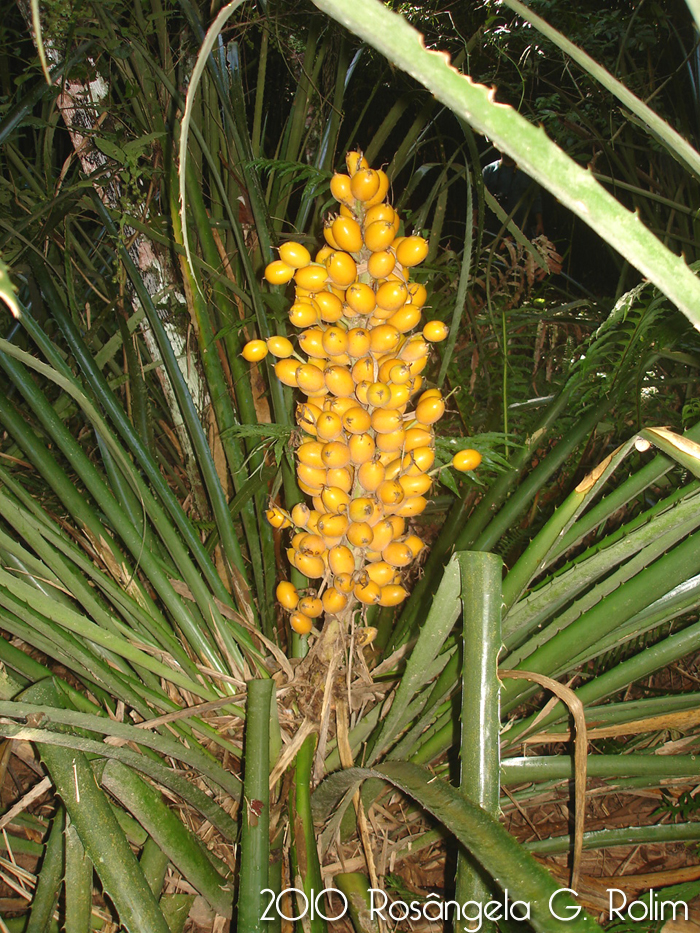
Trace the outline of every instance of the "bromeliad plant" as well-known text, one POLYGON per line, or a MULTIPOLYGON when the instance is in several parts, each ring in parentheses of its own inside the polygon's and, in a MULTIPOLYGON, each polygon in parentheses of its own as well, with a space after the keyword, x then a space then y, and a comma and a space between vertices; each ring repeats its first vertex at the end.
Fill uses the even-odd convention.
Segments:
MULTIPOLYGON (((446 333, 439 323, 417 336, 424 289, 402 273, 426 247, 420 239, 396 240, 396 213, 381 204, 394 177, 412 157, 435 104, 429 99, 384 177, 351 161, 350 175, 331 175, 349 57, 348 36, 340 42, 333 110, 302 195, 293 194, 290 173, 314 139, 305 135, 315 79, 333 44, 313 19, 291 117, 276 137, 263 121, 270 27, 264 24, 250 134, 237 44, 222 45, 221 28, 239 4, 227 5, 206 37, 195 6, 182 1, 174 25, 157 2, 145 20, 137 3, 128 45, 121 43, 112 7, 97 5, 92 23, 111 58, 112 101, 80 98, 81 71, 62 87, 85 105, 79 125, 95 137, 97 178, 19 157, 17 130, 38 134, 37 153, 52 153, 54 111, 47 105, 42 126, 28 118, 47 90, 34 91, 0 128, 10 229, 3 229, 4 297, 17 316, 0 345, 4 466, 0 469, 0 731, 10 751, 36 747, 47 778, 2 816, 3 845, 40 863, 35 884, 7 858, 2 867, 30 912, 8 897, 1 907, 10 929, 45 930, 60 922, 81 933, 112 921, 131 931, 182 930, 197 894, 215 926, 234 913, 240 931, 262 929, 263 889, 320 891, 330 848, 357 826, 369 879, 340 873, 335 884, 354 898, 359 930, 368 889, 385 881, 367 810, 388 784, 402 791, 402 814, 433 813, 442 829, 414 833, 399 819, 386 831, 397 863, 453 834, 463 844, 455 885, 460 903, 510 893, 530 902, 534 929, 559 930, 546 905, 557 882, 498 824, 499 776, 496 658, 502 642, 503 751, 500 778, 522 811, 575 770, 569 754, 520 757, 521 742, 568 742, 567 710, 577 708, 577 831, 527 847, 571 853, 579 870, 582 848, 620 844, 616 831, 582 836, 585 730, 599 727, 654 737, 693 721, 694 693, 619 701, 629 685, 698 649, 698 547, 697 427, 686 438, 660 429, 642 431, 579 482, 576 458, 612 405, 602 388, 580 409, 586 370, 580 366, 532 420, 513 421, 509 461, 477 498, 474 483, 456 484, 416 585, 399 607, 375 605, 406 593, 401 566, 419 547, 394 510, 427 494, 434 446, 447 458, 470 442, 494 463, 488 443, 440 438, 432 426, 445 400, 418 384, 431 375, 423 343, 446 333), (329 617, 313 640, 298 634, 287 643, 274 604, 278 552, 266 510, 275 524, 295 523, 288 580, 278 593, 302 633, 320 608, 350 615, 365 595, 377 635, 368 649, 329 617), (277 366, 306 396, 296 471, 315 509, 300 504, 287 443, 294 429, 288 389, 271 375, 268 396, 274 424, 244 359, 279 353, 277 366), (296 240, 310 241, 324 195, 323 172, 341 209, 330 229, 329 253, 314 263, 296 240), (296 281, 300 360, 283 332, 288 309, 259 279, 269 262, 268 279, 296 281), (168 30, 180 32, 184 18, 203 45, 189 84, 177 71, 168 30), (533 683, 552 689, 584 669, 567 700, 536 722, 533 683), (148 151, 153 213, 137 209, 129 180, 148 151), (110 104, 119 104, 122 126, 139 127, 141 150, 107 131, 110 104), (166 145, 174 107, 184 112, 179 166, 166 145), (561 507, 536 523, 535 503, 546 491, 561 507), (32 798, 52 788, 61 803, 30 813, 32 798), (378 457, 340 465, 351 448, 372 445, 378 457), (300 573, 311 568, 324 589, 312 595, 300 573), (512 555, 512 530, 524 525, 529 539, 512 555), (269 181, 265 201, 260 171, 269 139, 269 181), (239 212, 242 185, 258 239, 239 212), (271 245, 286 228, 294 231, 275 260, 271 245), (510 567, 501 590, 499 553, 509 550, 510 567), (184 307, 198 346, 177 326, 184 307), (338 435, 317 437, 325 412, 338 435), (254 325, 263 343, 245 347, 254 325), (648 442, 662 451, 643 464, 648 442), (557 497, 555 478, 574 490, 557 497), (351 331, 364 352, 350 354, 351 331)), ((544 138, 448 67, 381 4, 323 2, 331 10, 412 70, 441 98, 521 160, 553 152, 551 186, 569 203, 588 203, 596 230, 621 236, 625 252, 692 316, 697 279, 587 183, 544 138)), ((687 754, 590 754, 587 773, 632 790, 697 775, 691 733, 687 754)), ((438 379, 448 373, 472 267, 472 204, 468 194, 463 248, 439 317, 453 316, 438 379)), ((459 148, 434 171, 434 195, 416 215, 436 256, 446 191, 470 176, 459 148)), ((631 303, 651 289, 624 298, 600 341, 627 332, 631 303)), ((698 839, 697 822, 662 827, 666 840, 698 839)), ((626 828, 636 843, 659 837, 659 826, 626 828)), ((569 929, 589 932, 595 924, 583 915, 569 929)), ((656 292, 648 304, 658 316, 664 299, 656 292)), ((692 330, 682 352, 697 352, 692 330)))

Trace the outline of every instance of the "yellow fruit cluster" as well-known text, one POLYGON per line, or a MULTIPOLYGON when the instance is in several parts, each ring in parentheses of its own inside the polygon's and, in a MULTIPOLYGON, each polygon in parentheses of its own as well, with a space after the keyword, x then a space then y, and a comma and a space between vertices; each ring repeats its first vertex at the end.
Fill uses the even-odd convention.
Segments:
MULTIPOLYGON (((313 260, 304 245, 289 241, 280 247, 280 258, 266 266, 265 277, 272 285, 295 281, 295 297, 288 320, 299 329, 298 352, 285 336, 249 341, 242 354, 250 361, 262 360, 268 352, 277 358, 274 371, 282 383, 299 389, 304 397, 297 407, 297 421, 305 436, 296 451, 298 485, 312 500, 312 508, 300 503, 289 513, 275 506, 268 511, 268 519, 275 527, 295 529, 287 554, 292 565, 309 578, 322 581, 317 594, 301 595, 289 581, 278 584, 277 599, 290 614, 291 627, 305 635, 321 613, 338 614, 354 603, 395 607, 407 597, 403 574, 425 545, 406 525, 406 520, 423 512, 431 485, 435 454, 433 426, 446 410, 440 389, 422 387, 431 342, 444 341, 449 330, 440 320, 428 321, 419 333, 410 334, 420 324, 427 293, 424 285, 410 281, 409 270, 427 257, 428 244, 421 236, 398 236, 400 218, 386 199, 390 183, 383 170, 372 170, 360 152, 349 152, 346 158, 348 174, 334 174, 330 190, 340 206, 338 214, 329 218, 324 231, 326 243, 313 260)), ((452 463, 458 469, 473 469, 481 459, 477 451, 459 451, 452 463)))

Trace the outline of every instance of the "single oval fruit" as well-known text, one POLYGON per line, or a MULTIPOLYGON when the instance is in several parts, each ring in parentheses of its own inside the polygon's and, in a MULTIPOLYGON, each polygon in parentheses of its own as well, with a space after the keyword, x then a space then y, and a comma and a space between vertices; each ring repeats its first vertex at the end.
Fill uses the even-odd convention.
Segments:
POLYGON ((277 285, 289 283, 295 274, 295 268, 281 259, 271 262, 266 266, 264 274, 265 279, 271 284, 277 285))
POLYGON ((333 222, 331 229, 334 240, 338 245, 339 249, 351 253, 358 253, 362 249, 363 243, 361 227, 357 221, 349 217, 339 216, 333 222))
POLYGON ((355 199, 362 202, 366 202, 375 196, 379 190, 380 184, 380 177, 376 171, 370 168, 363 169, 358 170, 352 177, 350 186, 352 193, 355 199))
POLYGON ((371 428, 371 417, 367 410, 359 406, 355 405, 346 412, 342 417, 343 426, 345 430, 354 435, 364 434, 371 428))
POLYGON ((385 278, 394 270, 396 262, 396 257, 390 250, 386 250, 376 251, 372 253, 367 261, 367 270, 371 277, 375 279, 381 279, 385 278))
POLYGON ((316 264, 312 264, 296 270, 294 274, 295 281, 299 287, 303 288, 312 293, 320 291, 325 285, 328 278, 328 274, 324 265, 316 264))
POLYGON ((409 596, 408 591, 402 586, 398 584, 388 584, 381 587, 380 594, 379 605, 386 607, 390 607, 397 606, 409 596))
POLYGON ((378 287, 376 294, 376 302, 379 307, 393 313, 405 304, 408 298, 408 291, 406 286, 403 282, 387 280, 378 287))
POLYGON ((395 229, 392 222, 385 220, 376 220, 365 227, 364 232, 364 242, 366 247, 373 253, 385 251, 392 245, 395 235, 395 229))
POLYGON ((424 337, 428 342, 433 343, 440 342, 447 338, 450 330, 444 322, 437 320, 427 321, 422 332, 424 337))
POLYGON ((268 351, 274 356, 279 359, 285 359, 291 357, 294 351, 291 341, 287 338, 280 335, 269 337, 266 342, 268 351))
POLYGON ((336 615, 342 612, 346 607, 348 603, 348 596, 335 587, 328 587, 324 592, 322 598, 323 608, 325 612, 331 615, 336 615))
POLYGON ((463 472, 472 470, 479 466, 482 460, 481 454, 477 451, 473 449, 465 449, 455 454, 452 461, 452 466, 456 469, 463 472))
POLYGON ((303 636, 307 635, 311 632, 313 625, 312 620, 307 616, 300 612, 293 612, 290 617, 290 625, 293 631, 299 635, 303 636))
POLYGON ((330 190, 332 195, 338 202, 352 205, 354 198, 351 189, 351 180, 349 176, 341 173, 335 173, 332 177, 330 184, 330 190))
POLYGON ((410 236, 403 238, 396 250, 397 261, 406 268, 415 266, 422 262, 428 255, 429 247, 428 243, 423 237, 417 236, 410 236))
POLYGON ((301 598, 298 605, 298 611, 310 618, 318 618, 323 612, 323 604, 320 598, 308 595, 301 598))
POLYGON ((246 343, 241 354, 246 361, 251 362, 259 362, 267 356, 268 350, 267 343, 263 340, 255 339, 246 343))
POLYGON ((298 242, 288 241, 280 246, 279 251, 280 257, 286 264, 295 269, 304 267, 311 262, 311 257, 307 248, 298 242))
POLYGON ((276 597, 278 601, 283 608, 292 611, 296 608, 299 601, 299 595, 297 590, 292 582, 282 581, 277 585, 276 592, 276 597))
POLYGON ((352 550, 345 545, 337 545, 330 550, 328 556, 329 566, 333 574, 336 575, 343 573, 352 573, 355 569, 355 557, 352 550))
POLYGON ((346 288, 354 282, 357 274, 357 268, 354 259, 346 252, 342 250, 333 251, 325 260, 325 266, 329 277, 338 287, 346 288))

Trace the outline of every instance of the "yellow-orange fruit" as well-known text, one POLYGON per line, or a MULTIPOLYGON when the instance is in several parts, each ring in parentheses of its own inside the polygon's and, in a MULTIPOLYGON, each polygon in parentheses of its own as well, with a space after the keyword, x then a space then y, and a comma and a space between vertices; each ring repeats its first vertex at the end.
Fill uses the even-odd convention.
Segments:
POLYGON ((322 446, 321 453, 321 458, 323 463, 326 468, 344 468, 350 461, 350 452, 347 444, 337 441, 331 441, 322 446))
POLYGON ((266 342, 268 351, 277 358, 284 359, 289 358, 294 352, 292 343, 289 339, 283 336, 278 335, 268 338, 266 342))
POLYGON ((368 582, 364 585, 357 583, 354 588, 354 594, 361 603, 371 605, 379 603, 381 596, 381 588, 375 583, 368 579, 368 582))
POLYGON ((377 220, 364 227, 364 241, 367 248, 373 253, 387 250, 391 246, 395 236, 395 229, 392 222, 385 220, 377 220))
POLYGON ((290 611, 295 609, 299 601, 299 595, 296 587, 291 583, 286 581, 282 581, 277 585, 276 592, 276 598, 282 607, 290 611))
POLYGON ((380 169, 376 171, 379 178, 379 186, 377 191, 373 197, 365 201, 364 204, 365 208, 378 204, 384 200, 389 190, 390 185, 389 178, 383 170, 380 169))
POLYGON ((306 441, 299 446, 296 450, 296 454, 300 463, 316 468, 323 468, 325 465, 321 455, 323 444, 318 441, 306 441))
POLYGON ((327 486, 336 487, 348 493, 352 490, 354 475, 352 467, 345 467, 341 468, 331 468, 327 470, 327 486))
POLYGON ((319 557, 323 554, 326 549, 325 543, 322 537, 318 534, 306 533, 301 533, 297 542, 296 550, 303 554, 319 557))
POLYGON ((335 396, 325 398, 323 408, 338 415, 342 419, 347 411, 352 408, 356 407, 357 403, 355 399, 349 397, 335 396))
POLYGON ((409 452, 418 447, 428 446, 432 445, 434 438, 432 432, 425 428, 417 427, 407 429, 404 447, 405 452, 409 452))
POLYGON ((354 198, 362 202, 366 202, 375 196, 379 190, 380 184, 380 177, 376 171, 370 168, 357 170, 351 179, 351 190, 354 198))
POLYGON ((396 569, 384 561, 379 561, 370 564, 365 568, 370 580, 376 583, 381 587, 392 582, 396 574, 396 569))
POLYGON ((455 454, 452 461, 452 465, 455 469, 464 472, 472 470, 479 466, 482 459, 481 455, 478 451, 471 449, 465 449, 455 454))
POLYGON ((427 291, 425 287, 422 283, 414 282, 410 282, 408 286, 409 295, 411 303, 422 308, 427 300, 427 291))
POLYGON ((280 246, 279 250, 280 258, 288 265, 295 269, 303 267, 309 264, 311 260, 310 254, 307 248, 298 242, 288 241, 280 246))
POLYGON ((355 387, 355 383, 350 372, 346 367, 338 365, 332 365, 325 370, 325 384, 328 390, 334 395, 338 397, 349 397, 354 395, 355 387))
POLYGON ((349 521, 346 515, 340 514, 324 513, 319 518, 317 524, 317 531, 325 538, 343 537, 348 527, 349 521))
POLYGON ((327 355, 323 345, 324 331, 317 327, 309 327, 299 335, 298 341, 300 347, 306 355, 315 359, 324 359, 327 355))
POLYGON ((295 302, 290 308, 288 316, 290 323, 299 328, 305 328, 313 325, 317 323, 319 319, 319 309, 317 304, 313 301, 302 299, 295 302))
POLYGON ((400 334, 396 327, 389 323, 383 323, 371 329, 370 334, 370 347, 372 352, 376 354, 383 354, 391 352, 398 346, 400 339, 400 334))
POLYGON ((394 567, 403 567, 408 565, 413 559, 413 555, 411 549, 403 542, 397 541, 393 541, 386 546, 382 552, 383 558, 387 563, 394 567))
POLYGON ((300 527, 306 527, 310 518, 311 513, 308 507, 305 503, 298 503, 291 509, 291 517, 295 526, 300 527))
POLYGON ((316 264, 311 264, 295 271, 294 276, 296 284, 312 293, 320 291, 324 286, 328 277, 327 271, 324 265, 316 264))
POLYGON ((410 397, 410 389, 408 385, 402 385, 390 384, 390 400, 383 406, 387 409, 404 410, 410 397))
POLYGON ((389 434, 402 428, 403 422, 403 417, 398 411, 384 408, 375 408, 371 415, 371 427, 379 434, 389 434))
POLYGON ((414 328, 421 321, 421 310, 411 304, 405 304, 395 312, 387 319, 387 323, 394 326, 402 334, 406 333, 414 328))
POLYGON ((425 339, 429 342, 434 343, 443 341, 448 336, 449 330, 446 324, 438 320, 427 321, 422 332, 425 339))
POLYGON ((316 419, 316 431, 318 438, 327 441, 336 439, 340 434, 342 430, 342 421, 340 416, 330 411, 322 411, 316 419))
POLYGON ((314 490, 314 495, 320 495, 322 487, 326 484, 326 472, 325 468, 312 467, 304 463, 299 463, 297 466, 297 478, 308 487, 314 490))
POLYGON ((380 588, 380 597, 378 604, 385 607, 390 607, 398 605, 408 597, 408 591, 402 586, 398 584, 386 584, 380 588))
POLYGON ((322 346, 325 352, 329 356, 339 356, 347 352, 348 344, 348 337, 347 330, 342 326, 331 325, 322 332, 322 346))
POLYGON ((399 538, 405 533, 405 519, 395 514, 387 517, 388 520, 394 530, 394 538, 399 538))
POLYGON ((407 497, 422 495, 429 491, 432 485, 432 478, 426 473, 413 476, 401 475, 398 480, 407 497))
POLYGON ((323 394, 327 389, 325 382, 325 375, 322 369, 312 363, 307 363, 299 366, 296 372, 297 383, 300 389, 305 393, 311 395, 316 395, 323 394))
POLYGON ((246 361, 251 362, 259 362, 267 356, 268 350, 268 346, 264 340, 255 339, 246 343, 241 354, 246 361))
POLYGON ((421 424, 428 425, 435 423, 443 416, 445 409, 445 403, 442 398, 421 396, 415 411, 415 415, 417 419, 421 424))
POLYGON ((360 403, 360 404, 365 406, 370 404, 368 400, 368 391, 372 383, 364 381, 357 383, 355 393, 356 398, 360 403))
POLYGON ((377 523, 373 528, 373 537, 371 543, 372 548, 376 551, 381 552, 395 537, 395 530, 390 520, 385 518, 377 523))
POLYGON ((410 549, 414 560, 425 546, 424 542, 417 534, 412 534, 407 536, 404 542, 409 549, 410 549))
POLYGON ((387 280, 378 287, 376 294, 376 302, 379 307, 393 313, 405 304, 408 297, 408 291, 404 282, 387 280))
POLYGON ((349 501, 348 510, 348 516, 352 522, 366 522, 373 525, 383 517, 382 510, 377 500, 370 497, 356 497, 349 501))
POLYGON ((333 235, 332 230, 332 220, 328 220, 324 225, 323 233, 326 243, 333 249, 338 249, 340 248, 333 235))
POLYGON ((320 264, 325 264, 325 260, 330 256, 333 251, 333 249, 330 245, 326 244, 316 254, 314 259, 315 263, 320 264))
POLYGON ((409 382, 411 378, 411 372, 409 366, 404 362, 396 362, 391 367, 389 371, 389 381, 394 383, 403 385, 409 382))
POLYGON ((328 556, 329 566, 333 574, 336 575, 343 573, 352 573, 355 569, 355 558, 352 550, 345 545, 338 545, 330 549, 328 556))
POLYGON ((365 229, 375 222, 380 221, 388 221, 396 225, 397 214, 393 207, 387 203, 383 203, 368 207, 365 204, 365 214, 363 224, 365 229))
POLYGON ((359 170, 369 168, 368 164, 361 151, 357 150, 351 150, 346 153, 345 159, 347 168, 351 177, 359 170))
POLYGON ((331 615, 338 614, 344 610, 348 603, 348 596, 335 587, 329 587, 323 592, 322 601, 324 611, 331 615))
POLYGON ((405 437, 405 431, 401 428, 384 434, 377 434, 375 441, 377 448, 384 453, 395 453, 402 449, 405 437))
POLYGON ((286 262, 280 259, 272 262, 266 266, 264 275, 266 280, 271 284, 279 285, 288 283, 294 276, 295 272, 295 268, 290 265, 286 262))
POLYGON ((317 579, 323 577, 326 571, 326 566, 322 558, 310 555, 302 554, 298 552, 294 552, 293 557, 289 559, 299 571, 306 576, 312 579, 317 579))
POLYGON ((318 308, 320 318, 327 323, 335 323, 341 319, 343 312, 343 305, 341 300, 334 294, 327 290, 323 290, 316 293, 314 299, 318 308))
POLYGON ((293 612, 290 617, 290 626, 295 633, 302 636, 307 635, 311 632, 313 625, 312 620, 307 616, 299 612, 293 612))
POLYGON ((374 310, 376 306, 376 302, 374 290, 368 284, 361 282, 354 282, 346 288, 345 297, 346 304, 359 314, 366 315, 370 315, 374 310))
POLYGON ((389 401, 391 396, 389 387, 386 384, 378 382, 372 382, 367 388, 367 402, 374 407, 381 407, 389 401))
POLYGON ((423 513, 429 501, 422 496, 406 497, 401 504, 395 510, 395 514, 402 517, 410 517, 423 513))
POLYGON ((350 177, 344 174, 339 173, 335 173, 332 178, 330 184, 330 190, 333 197, 340 203, 352 204, 354 199, 351 189, 350 177))
POLYGON ((367 410, 359 406, 354 406, 347 411, 342 417, 343 426, 345 430, 354 435, 363 434, 368 431, 371 426, 371 417, 367 410))
POLYGON ((403 489, 397 480, 387 480, 385 479, 376 490, 376 496, 383 505, 388 506, 394 506, 402 502, 405 497, 403 489))
POLYGON ((371 544, 373 536, 373 531, 371 526, 366 522, 353 522, 349 524, 346 532, 347 540, 354 546, 360 548, 366 548, 371 544))
POLYGON ((399 263, 406 268, 415 266, 422 262, 428 254, 429 247, 427 242, 423 237, 417 236, 409 236, 404 238, 398 246, 396 250, 397 259, 399 263))
POLYGON ((282 510, 279 507, 275 506, 266 511, 266 517, 269 523, 273 528, 282 529, 291 527, 292 523, 290 517, 282 510))
POLYGON ((348 594, 352 592, 355 584, 353 573, 342 573, 335 576, 333 582, 335 588, 343 594, 348 594))
POLYGON ((356 384, 363 382, 374 380, 374 362, 370 355, 359 359, 354 363, 351 371, 353 379, 356 384))
POLYGON ((315 596, 306 595, 300 599, 298 605, 298 611, 312 619, 320 616, 323 612, 323 605, 321 599, 315 596))
POLYGON ((367 272, 375 279, 381 279, 385 278, 394 270, 396 259, 393 253, 390 250, 374 251, 367 260, 367 272))
POLYGON ((360 465, 357 471, 357 479, 363 489, 367 492, 372 493, 376 491, 385 478, 385 468, 378 460, 370 460, 360 465))
POLYGON ((376 450, 376 444, 371 435, 365 433, 351 436, 348 441, 348 446, 350 450, 352 464, 359 466, 372 459, 376 450))
POLYGON ((351 253, 358 253, 362 248, 363 243, 361 227, 357 221, 349 217, 340 216, 333 221, 331 229, 333 237, 338 245, 339 249, 351 253))
POLYGON ((348 330, 348 344, 347 351, 350 357, 356 359, 364 357, 369 353, 371 339, 369 331, 365 328, 361 327, 356 327, 348 330))
POLYGON ((417 447, 405 456, 402 465, 403 471, 409 475, 413 475, 426 472, 432 468, 435 458, 435 452, 433 448, 428 446, 417 447))
POLYGON ((299 403, 296 408, 296 422, 303 430, 312 435, 317 435, 316 423, 317 417, 321 414, 321 410, 316 406, 310 403, 299 403))
POLYGON ((346 252, 342 250, 338 250, 333 252, 325 259, 325 266, 331 280, 337 285, 343 288, 347 288, 355 280, 357 273, 357 268, 354 259, 346 252))
POLYGON ((343 514, 348 512, 348 508, 351 501, 348 493, 338 487, 326 486, 322 491, 321 496, 321 500, 325 509, 331 513, 343 514))
POLYGON ((414 335, 408 339, 401 349, 399 356, 402 360, 410 362, 422 359, 428 355, 429 351, 429 345, 421 335, 414 335))

